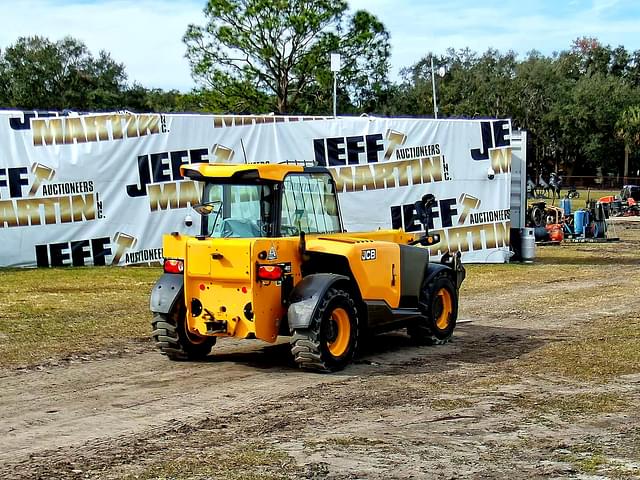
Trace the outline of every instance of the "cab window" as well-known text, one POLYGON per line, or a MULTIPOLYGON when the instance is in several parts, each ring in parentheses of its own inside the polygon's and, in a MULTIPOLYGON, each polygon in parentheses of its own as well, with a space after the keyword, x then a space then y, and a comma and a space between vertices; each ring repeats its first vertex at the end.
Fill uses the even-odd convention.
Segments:
POLYGON ((330 175, 325 173, 291 174, 286 176, 283 183, 281 229, 281 235, 286 236, 297 235, 301 231, 308 233, 335 233, 341 231, 341 227, 334 185, 330 175))

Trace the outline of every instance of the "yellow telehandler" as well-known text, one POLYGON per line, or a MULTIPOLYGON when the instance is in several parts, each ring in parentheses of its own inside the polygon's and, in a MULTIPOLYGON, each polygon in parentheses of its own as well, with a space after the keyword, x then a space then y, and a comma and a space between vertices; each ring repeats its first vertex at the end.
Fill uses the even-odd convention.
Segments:
POLYGON ((279 336, 290 336, 291 353, 299 367, 320 371, 334 371, 344 368, 352 359, 365 333, 407 328, 409 335, 421 343, 434 344, 447 342, 451 337, 456 324, 459 288, 466 274, 459 255, 445 254, 439 263, 430 263, 427 246, 439 242, 438 236, 427 233, 434 196, 428 194, 415 204, 417 215, 425 228, 425 234, 418 238, 401 230, 383 230, 353 233, 344 231, 334 181, 328 168, 288 164, 200 164, 182 165, 181 172, 185 178, 204 183, 202 202, 194 207, 201 215, 201 235, 188 236, 175 232, 163 236, 164 272, 152 290, 150 308, 153 314, 153 337, 162 353, 174 360, 206 358, 219 337, 255 338, 274 343, 279 336))

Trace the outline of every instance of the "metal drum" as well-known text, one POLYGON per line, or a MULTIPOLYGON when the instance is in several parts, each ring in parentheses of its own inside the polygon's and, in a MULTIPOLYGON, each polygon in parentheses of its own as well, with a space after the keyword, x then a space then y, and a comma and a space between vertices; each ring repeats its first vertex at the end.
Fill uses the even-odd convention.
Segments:
POLYGON ((535 236, 533 228, 521 228, 521 255, 522 261, 527 263, 531 263, 535 257, 535 236))

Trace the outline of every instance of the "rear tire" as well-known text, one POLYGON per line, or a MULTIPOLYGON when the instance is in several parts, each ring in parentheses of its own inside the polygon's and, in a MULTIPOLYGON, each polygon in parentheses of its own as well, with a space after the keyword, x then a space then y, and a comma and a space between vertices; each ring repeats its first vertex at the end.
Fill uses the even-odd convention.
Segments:
POLYGON ((153 329, 152 336, 162 354, 166 355, 170 360, 202 360, 209 354, 216 341, 216 337, 198 337, 187 332, 186 327, 186 309, 182 306, 176 305, 169 314, 159 313, 154 313, 152 324, 153 329))
POLYGON ((359 330, 359 323, 354 301, 347 291, 331 288, 325 293, 307 329, 296 329, 290 342, 292 355, 300 368, 326 372, 339 371, 350 363, 357 349, 359 330))
POLYGON ((458 308, 458 299, 457 290, 449 276, 439 275, 431 281, 423 288, 420 307, 425 318, 407 327, 407 332, 412 339, 421 345, 438 345, 447 343, 451 339, 456 324, 458 308))

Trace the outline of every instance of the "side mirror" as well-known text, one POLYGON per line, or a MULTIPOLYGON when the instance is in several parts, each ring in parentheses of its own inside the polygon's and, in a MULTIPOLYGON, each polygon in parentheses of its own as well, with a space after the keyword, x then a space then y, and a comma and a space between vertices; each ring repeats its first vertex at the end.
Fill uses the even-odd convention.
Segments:
POLYGON ((211 214, 214 210, 214 209, 213 205, 204 203, 206 204, 198 204, 193 206, 194 210, 201 215, 206 216, 211 214))
POLYGON ((203 216, 209 215, 215 212, 219 212, 222 204, 222 202, 217 200, 205 202, 194 205, 192 207, 196 212, 203 216))

